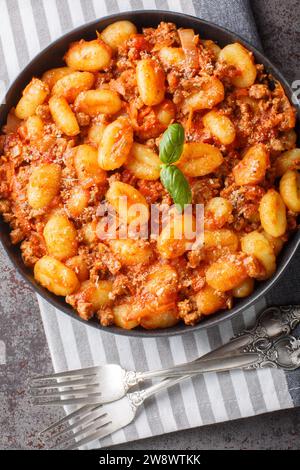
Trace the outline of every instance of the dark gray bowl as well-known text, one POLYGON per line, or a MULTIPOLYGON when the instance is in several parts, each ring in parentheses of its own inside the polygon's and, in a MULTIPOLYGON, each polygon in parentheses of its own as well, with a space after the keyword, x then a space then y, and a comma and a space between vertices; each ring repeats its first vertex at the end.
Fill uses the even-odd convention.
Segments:
MULTIPOLYGON (((240 37, 226 29, 209 22, 187 15, 165 11, 139 11, 115 14, 79 27, 66 34, 54 42, 32 60, 12 84, 6 96, 6 104, 0 107, 0 128, 6 121, 6 117, 10 108, 15 105, 20 97, 20 93, 33 76, 39 76, 47 69, 63 65, 62 58, 70 43, 81 38, 90 39, 95 38, 95 30, 101 30, 112 22, 123 19, 131 20, 140 28, 144 26, 155 26, 162 21, 174 22, 181 27, 192 27, 203 38, 208 38, 214 40, 221 46, 237 41, 244 45, 254 53, 257 62, 264 64, 266 68, 275 78, 279 80, 285 89, 287 96, 291 99, 292 91, 289 85, 275 66, 259 51, 240 37)), ((151 330, 137 329, 129 331, 116 327, 105 328, 105 331, 117 334, 140 337, 163 336, 172 336, 210 327, 241 313, 263 296, 278 281, 295 253, 300 242, 300 232, 298 231, 284 248, 278 260, 277 270, 271 279, 259 284, 252 295, 245 299, 237 300, 235 306, 230 310, 212 315, 193 327, 188 327, 183 324, 179 324, 166 330, 151 330)), ((22 276, 32 287, 36 292, 56 307, 73 318, 83 321, 63 299, 52 294, 36 283, 30 270, 25 267, 21 257, 19 248, 11 244, 9 237, 10 227, 0 219, 0 239, 8 256, 22 276)), ((97 321, 91 321, 86 324, 99 329, 104 329, 97 321)), ((297 109, 298 119, 298 128, 299 130, 300 110, 299 105, 297 109)))

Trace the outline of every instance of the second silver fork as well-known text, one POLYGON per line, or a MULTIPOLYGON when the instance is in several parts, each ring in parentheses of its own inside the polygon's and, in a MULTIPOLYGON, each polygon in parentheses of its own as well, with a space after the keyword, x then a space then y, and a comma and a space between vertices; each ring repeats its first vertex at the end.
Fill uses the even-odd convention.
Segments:
MULTIPOLYGON (((84 407, 77 413, 76 420, 55 435, 50 437, 51 440, 61 438, 65 439, 57 443, 55 447, 62 447, 68 449, 75 449, 105 437, 126 426, 133 421, 139 408, 141 407, 145 400, 155 394, 187 379, 190 375, 171 379, 164 380, 143 390, 129 393, 117 401, 93 407, 84 407)), ((212 371, 216 372, 237 369, 241 369, 246 370, 255 368, 275 367, 287 370, 294 370, 300 367, 300 340, 290 336, 284 336, 269 345, 267 349, 263 351, 256 350, 251 345, 247 347, 245 352, 222 358, 214 359, 208 359, 202 362, 201 365, 195 363, 191 364, 189 373, 199 373, 212 371)), ((52 427, 56 427, 62 423, 61 421, 52 427)), ((68 418, 70 421, 71 417, 69 414, 68 418)))
POLYGON ((112 364, 65 372, 36 378, 32 380, 33 403, 37 405, 90 405, 108 403, 122 398, 132 387, 149 379, 172 377, 188 374, 193 374, 193 364, 200 364, 210 358, 219 358, 232 356, 251 344, 256 348, 266 350, 269 346, 271 340, 285 334, 289 334, 297 325, 300 321, 300 306, 289 306, 287 307, 269 307, 261 313, 254 327, 236 336, 228 343, 189 364, 183 364, 167 369, 143 372, 127 371, 117 364, 112 364))

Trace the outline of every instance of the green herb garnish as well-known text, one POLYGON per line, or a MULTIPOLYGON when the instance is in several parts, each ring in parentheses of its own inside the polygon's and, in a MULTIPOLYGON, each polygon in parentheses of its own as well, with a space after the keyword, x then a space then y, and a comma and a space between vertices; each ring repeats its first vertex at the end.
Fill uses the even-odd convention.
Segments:
POLYGON ((163 185, 172 197, 173 201, 183 210, 185 205, 191 203, 192 195, 190 187, 188 182, 180 169, 172 164, 179 160, 183 150, 184 142, 184 129, 182 125, 178 123, 171 124, 165 132, 160 143, 160 151, 159 156, 164 165, 162 167, 160 174, 160 178, 163 185))
POLYGON ((161 160, 164 164, 170 164, 174 163, 179 160, 181 154, 182 154, 184 142, 184 129, 182 125, 178 123, 175 123, 170 125, 164 133, 159 147, 160 153, 159 151, 159 156, 161 160))
POLYGON ((166 165, 161 169, 160 178, 163 185, 171 195, 175 203, 179 205, 183 209, 185 204, 189 204, 191 202, 192 196, 191 190, 188 182, 183 174, 179 168, 175 166, 166 165))

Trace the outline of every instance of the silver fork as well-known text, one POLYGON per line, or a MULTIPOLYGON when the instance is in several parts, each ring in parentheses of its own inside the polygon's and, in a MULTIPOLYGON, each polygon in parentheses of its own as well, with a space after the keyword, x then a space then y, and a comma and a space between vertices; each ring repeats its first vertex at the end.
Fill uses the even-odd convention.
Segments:
MULTIPOLYGON (((75 370, 34 378, 31 382, 31 392, 33 396, 33 405, 91 405, 107 403, 122 398, 132 387, 149 379, 172 377, 184 374, 188 364, 182 364, 171 368, 144 372, 128 371, 116 364, 107 365, 75 370)), ((267 349, 270 339, 278 337, 283 334, 289 334, 297 325, 300 321, 300 306, 289 306, 287 307, 270 307, 262 312, 253 328, 245 331, 231 339, 228 343, 194 361, 199 364, 208 358, 216 358, 231 355, 237 350, 250 344, 267 349)))
MULTIPOLYGON (((238 369, 248 370, 269 367, 274 367, 291 371, 300 367, 300 340, 290 336, 284 336, 278 339, 267 348, 262 350, 256 348, 251 345, 245 348, 244 352, 238 353, 227 357, 202 360, 201 364, 195 362, 188 365, 185 370, 186 375, 172 379, 166 379, 143 390, 130 393, 118 400, 104 405, 98 405, 92 408, 83 407, 73 423, 51 438, 65 438, 54 447, 63 447, 68 450, 75 449, 105 437, 130 424, 134 419, 138 410, 147 398, 186 379, 192 374, 199 374, 203 372, 217 372, 238 369), (72 430, 73 434, 67 437, 72 430)), ((70 421, 70 415, 66 418, 70 421)))

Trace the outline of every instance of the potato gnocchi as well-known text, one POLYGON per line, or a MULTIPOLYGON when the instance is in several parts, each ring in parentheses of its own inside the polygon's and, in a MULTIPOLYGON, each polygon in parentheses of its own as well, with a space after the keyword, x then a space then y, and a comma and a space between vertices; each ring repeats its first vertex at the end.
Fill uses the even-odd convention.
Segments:
POLYGON ((192 326, 214 312, 230 308, 236 300, 251 295, 257 282, 267 279, 276 272, 276 258, 290 235, 297 227, 297 217, 300 212, 300 149, 296 147, 295 110, 287 98, 281 85, 268 74, 243 45, 238 43, 222 46, 190 29, 177 28, 175 24, 163 22, 156 27, 139 30, 128 20, 114 22, 88 40, 83 38, 69 45, 64 56, 64 66, 47 70, 39 77, 34 77, 20 94, 19 100, 9 114, 0 136, 0 211, 11 226, 11 243, 19 244, 25 264, 33 270, 36 282, 56 295, 63 296, 81 318, 127 329, 139 327, 152 329, 172 327, 181 321, 192 326), (186 135, 180 159, 170 161, 172 175, 183 173, 192 196, 192 211, 186 219, 173 207, 171 196, 162 184, 160 148, 163 133, 173 123, 181 124, 186 135), (203 245, 195 244, 195 231, 200 217, 196 210, 197 204, 203 207, 203 245), (152 226, 154 213, 158 214, 156 226, 152 226), (114 238, 109 236, 112 226, 115 230, 114 238))

